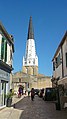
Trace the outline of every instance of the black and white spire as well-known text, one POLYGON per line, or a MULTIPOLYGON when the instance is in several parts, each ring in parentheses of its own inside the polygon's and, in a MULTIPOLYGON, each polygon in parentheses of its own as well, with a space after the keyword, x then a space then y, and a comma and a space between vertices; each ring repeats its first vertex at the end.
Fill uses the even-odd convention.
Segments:
POLYGON ((23 57, 23 66, 38 66, 38 58, 36 54, 35 45, 34 35, 32 21, 32 17, 30 17, 29 25, 28 32, 27 40, 26 44, 26 48, 25 57, 23 57))

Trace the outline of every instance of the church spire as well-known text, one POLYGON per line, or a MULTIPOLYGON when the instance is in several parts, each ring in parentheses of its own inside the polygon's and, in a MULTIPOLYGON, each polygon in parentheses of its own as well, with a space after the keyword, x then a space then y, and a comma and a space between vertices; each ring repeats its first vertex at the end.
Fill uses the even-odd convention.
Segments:
POLYGON ((32 22, 32 17, 30 17, 29 25, 28 30, 28 35, 27 40, 30 39, 34 39, 34 34, 32 22))
POLYGON ((35 44, 34 35, 32 21, 32 17, 30 17, 28 31, 28 35, 26 43, 26 48, 25 57, 23 57, 23 72, 27 73, 31 75, 38 75, 38 58, 36 53, 35 44))

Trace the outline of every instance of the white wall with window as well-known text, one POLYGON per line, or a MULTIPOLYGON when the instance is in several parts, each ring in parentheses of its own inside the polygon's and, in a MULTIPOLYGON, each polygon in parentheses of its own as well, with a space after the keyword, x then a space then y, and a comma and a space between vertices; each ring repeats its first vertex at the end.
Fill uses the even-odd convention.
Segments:
POLYGON ((62 66, 61 57, 62 53, 61 55, 61 50, 60 48, 56 56, 53 61, 53 76, 56 78, 60 77, 61 79, 62 77, 62 66))
POLYGON ((0 59, 7 63, 9 65, 13 64, 12 63, 12 47, 10 43, 9 43, 5 37, 0 34, 0 59))
POLYGON ((63 64, 64 74, 64 78, 67 74, 67 37, 63 45, 63 64))
POLYGON ((57 79, 59 77, 60 80, 57 82, 62 82, 62 80, 64 80, 66 81, 63 81, 67 83, 67 36, 67 32, 66 32, 59 45, 54 56, 52 60, 53 64, 53 78, 57 79), (65 80, 65 79, 66 79, 66 80, 65 80))
POLYGON ((12 36, 8 34, 6 30, 2 24, 1 22, 0 24, 0 108, 4 106, 6 106, 6 100, 5 95, 9 92, 10 88, 11 81, 10 80, 10 76, 12 72, 12 68, 13 70, 12 65, 12 59, 13 61, 12 57, 14 52, 14 44, 13 37, 12 36))

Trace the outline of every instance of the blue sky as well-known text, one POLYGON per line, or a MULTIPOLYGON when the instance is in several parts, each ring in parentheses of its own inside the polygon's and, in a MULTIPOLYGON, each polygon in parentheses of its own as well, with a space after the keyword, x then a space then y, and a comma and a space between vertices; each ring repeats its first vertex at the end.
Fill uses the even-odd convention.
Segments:
POLYGON ((28 30, 29 20, 29 19, 31 15, 33 20, 34 34, 36 46, 36 50, 39 60, 39 73, 41 73, 45 75, 52 76, 52 59, 58 46, 64 35, 67 29, 67 0, 0 0, 0 22, 1 20, 4 26, 8 32, 8 33, 13 35, 14 37, 14 43, 15 51, 13 59, 14 60, 13 63, 14 70, 13 72, 21 71, 22 69, 22 59, 25 54, 26 43, 28 30))

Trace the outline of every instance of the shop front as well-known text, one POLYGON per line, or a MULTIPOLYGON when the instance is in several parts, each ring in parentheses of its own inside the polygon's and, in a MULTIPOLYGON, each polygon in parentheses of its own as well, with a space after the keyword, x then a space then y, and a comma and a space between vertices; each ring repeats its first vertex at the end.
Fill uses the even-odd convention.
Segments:
POLYGON ((9 91, 9 87, 10 83, 9 84, 10 78, 10 74, 7 72, 1 69, 0 70, 0 108, 6 106, 6 95, 9 91))

